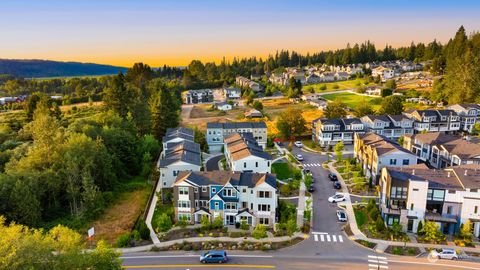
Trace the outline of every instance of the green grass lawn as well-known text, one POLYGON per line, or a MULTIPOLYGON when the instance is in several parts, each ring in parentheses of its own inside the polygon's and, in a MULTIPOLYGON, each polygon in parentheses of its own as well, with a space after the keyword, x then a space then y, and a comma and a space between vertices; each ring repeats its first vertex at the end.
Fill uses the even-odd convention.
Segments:
POLYGON ((341 93, 335 93, 331 94, 323 95, 323 98, 327 99, 332 101, 338 98, 339 99, 350 108, 355 109, 359 104, 365 100, 376 110, 380 107, 381 98, 377 98, 366 96, 358 95, 353 93, 343 92, 341 93))
MULTIPOLYGON (((309 92, 313 88, 315 92, 321 92, 336 91, 350 89, 355 89, 362 85, 365 86, 365 80, 363 79, 352 79, 354 80, 339 81, 335 82, 321 83, 309 85, 303 87, 303 91, 305 92, 309 92), (326 86, 326 89, 322 90, 322 86, 324 89, 326 86)), ((367 85, 372 85, 373 83, 369 84, 367 85)))
POLYGON ((276 174, 277 178, 278 179, 282 180, 290 178, 293 178, 293 169, 288 163, 282 162, 277 162, 272 164, 272 173, 276 174))
POLYGON ((355 212, 354 210, 356 222, 358 227, 360 228, 366 223, 367 219, 367 218, 364 212, 362 211, 356 210, 355 212))

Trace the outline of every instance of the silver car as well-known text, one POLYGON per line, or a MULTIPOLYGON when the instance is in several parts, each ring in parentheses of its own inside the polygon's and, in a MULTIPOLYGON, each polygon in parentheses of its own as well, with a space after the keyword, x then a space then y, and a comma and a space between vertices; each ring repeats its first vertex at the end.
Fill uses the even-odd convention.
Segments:
POLYGON ((455 250, 453 249, 444 248, 439 251, 433 250, 431 253, 431 255, 435 258, 453 260, 457 260, 458 258, 458 256, 455 250))

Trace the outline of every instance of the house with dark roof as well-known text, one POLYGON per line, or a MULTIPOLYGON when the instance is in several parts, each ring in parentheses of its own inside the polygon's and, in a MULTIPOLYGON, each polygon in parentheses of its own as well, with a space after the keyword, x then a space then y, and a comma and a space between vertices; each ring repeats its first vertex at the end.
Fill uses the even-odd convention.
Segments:
POLYGON ((341 141, 345 144, 353 144, 354 138, 354 134, 358 133, 362 134, 365 132, 364 128, 364 124, 357 118, 345 118, 335 119, 319 118, 312 121, 312 140, 317 143, 321 146, 326 147, 324 146, 334 145, 341 141))
POLYGON ((366 131, 375 133, 386 137, 390 139, 395 140, 406 134, 414 134, 413 126, 413 122, 414 121, 403 115, 367 115, 359 119, 364 124, 366 131))
POLYGON ((382 168, 386 166, 406 166, 414 164, 417 164, 417 156, 401 146, 385 137, 371 132, 363 134, 355 134, 354 147, 354 157, 361 163, 366 176, 376 180, 380 173, 382 168))
POLYGON ((456 104, 448 107, 448 109, 455 111, 460 118, 460 129, 463 131, 468 132, 472 132, 475 124, 480 122, 480 105, 478 104, 456 104))
POLYGON ((245 118, 263 118, 263 116, 262 112, 259 111, 255 109, 253 109, 246 111, 244 114, 245 118))
POLYGON ((225 144, 224 149, 226 159, 229 166, 232 171, 264 173, 271 173, 271 167, 272 159, 271 155, 263 151, 263 148, 259 146, 251 133, 234 133, 226 136, 224 139, 225 144))
POLYGON ((234 225, 237 223, 245 222, 253 227, 259 223, 272 228, 276 221, 277 198, 276 177, 268 173, 235 172, 227 171, 210 171, 208 172, 180 172, 175 181, 173 188, 173 192, 175 215, 175 220, 184 220, 192 224, 200 223, 202 217, 206 217, 211 221, 220 218, 223 220, 224 225, 234 225))
POLYGON ((193 104, 210 103, 214 101, 214 95, 212 90, 210 89, 199 89, 195 90, 189 90, 183 93, 185 104, 193 104))
POLYGON ((183 140, 185 141, 167 143, 166 147, 162 153, 160 158, 158 161, 157 166, 160 173, 160 188, 170 188, 179 172, 184 171, 200 171, 202 165, 200 145, 194 142, 183 140))
POLYGON ((408 117, 414 121, 414 130, 418 133, 426 131, 427 132, 439 132, 454 133, 460 129, 460 118, 457 113, 453 110, 446 109, 442 110, 429 109, 427 110, 410 110, 402 114, 408 117))
POLYGON ((163 149, 166 149, 168 143, 174 143, 178 142, 187 141, 194 142, 194 130, 192 129, 181 127, 177 127, 179 128, 168 128, 165 135, 162 139, 163 149))
POLYGON ((465 140, 461 137, 442 133, 443 132, 434 132, 430 133, 408 135, 404 137, 403 146, 411 151, 421 159, 430 165, 436 168, 443 168, 451 166, 455 166, 465 164, 480 164, 480 144, 479 144, 465 140))
POLYGON ((443 233, 452 235, 458 232, 461 225, 468 221, 472 224, 473 234, 476 238, 480 237, 480 181, 480 165, 476 164, 462 165, 445 168, 440 170, 428 168, 424 163, 410 166, 396 167, 383 167, 380 179, 380 210, 386 224, 390 226, 398 222, 406 232, 417 232, 419 222, 429 221, 437 223, 443 233))
POLYGON ((209 152, 220 152, 224 144, 224 137, 234 133, 251 133, 259 146, 265 149, 267 142, 267 127, 264 121, 258 122, 229 122, 225 123, 211 122, 207 123, 207 127, 206 138, 209 148, 209 152))

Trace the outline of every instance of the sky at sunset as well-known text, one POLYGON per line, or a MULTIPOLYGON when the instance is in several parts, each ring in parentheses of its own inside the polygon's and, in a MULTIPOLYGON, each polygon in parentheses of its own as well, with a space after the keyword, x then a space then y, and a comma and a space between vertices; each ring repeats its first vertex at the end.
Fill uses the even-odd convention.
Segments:
POLYGON ((345 47, 348 42, 352 44, 370 40, 380 49, 387 43, 395 47, 409 45, 411 41, 430 42, 435 38, 443 43, 454 35, 459 26, 463 24, 468 32, 480 30, 480 1, 367 1, 311 1, 307 0, 297 1, 268 0, 246 1, 225 0, 221 1, 188 1, 108 0, 58 1, 48 0, 38 1, 0 0, 0 58, 25 59, 43 59, 88 62, 128 66, 136 62, 143 62, 152 66, 171 65, 187 65, 193 58, 205 61, 218 61, 224 56, 230 59, 234 57, 257 56, 263 57, 280 49, 294 50, 304 53, 345 47))

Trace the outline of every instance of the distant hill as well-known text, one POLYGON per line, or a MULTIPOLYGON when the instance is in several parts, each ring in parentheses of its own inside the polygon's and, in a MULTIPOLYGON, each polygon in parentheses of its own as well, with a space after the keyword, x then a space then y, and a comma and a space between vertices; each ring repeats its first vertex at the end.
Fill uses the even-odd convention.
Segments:
POLYGON ((108 65, 104 65, 91 63, 69 62, 64 62, 44 60, 27 60, 5 59, 0 59, 0 74, 9 74, 18 77, 28 78, 51 77, 85 76, 103 75, 116 74, 121 71, 125 72, 128 68, 108 65))

